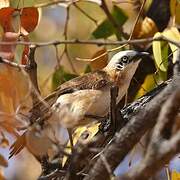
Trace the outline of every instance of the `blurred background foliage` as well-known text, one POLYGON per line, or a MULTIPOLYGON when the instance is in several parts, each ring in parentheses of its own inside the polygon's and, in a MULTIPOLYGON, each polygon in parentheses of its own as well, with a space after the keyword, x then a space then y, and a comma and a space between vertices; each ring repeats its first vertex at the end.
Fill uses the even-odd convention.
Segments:
MULTIPOLYGON (((101 0, 82 0, 73 4, 65 3, 56 3, 52 0, 4 0, 0 6, 5 7, 21 8, 28 7, 38 7, 38 23, 34 30, 28 34, 28 41, 43 42, 56 40, 75 39, 91 40, 96 39, 123 40, 128 38, 131 32, 136 18, 139 12, 143 0, 106 0, 109 11, 118 27, 117 29, 108 18, 100 5, 101 0)), ((86 62, 77 60, 77 57, 82 58, 94 58, 110 49, 118 46, 102 46, 78 44, 74 45, 65 45, 61 44, 56 46, 52 45, 38 48, 35 55, 38 69, 38 80, 40 89, 43 97, 51 92, 60 84, 72 78, 90 71, 102 68, 107 64, 108 60, 116 51, 109 53, 103 57, 98 59, 93 62, 86 62)), ((136 98, 140 97, 166 79, 172 76, 172 66, 176 48, 171 44, 160 42, 153 42, 152 45, 148 44, 144 44, 133 46, 127 46, 126 48, 132 48, 151 52, 154 56, 155 60, 149 59, 143 62, 140 66, 131 85, 128 95, 128 102, 132 101, 136 98)), ((143 11, 139 21, 133 31, 132 38, 144 38, 163 35, 173 40, 180 40, 179 30, 180 18, 180 2, 175 0, 147 0, 143 11)), ((40 172, 40 166, 34 158, 25 149, 22 153, 10 161, 8 168, 5 169, 5 176, 9 179, 24 179, 25 176, 27 180, 36 179, 40 172)), ((16 62, 21 62, 21 58, 24 48, 22 45, 17 45, 15 53, 16 62)), ((126 159, 122 165, 123 173, 128 169, 128 162, 126 159)), ((20 89, 26 91, 29 85, 27 84, 21 84, 20 89)), ((1 165, 5 167, 8 165, 2 155, 1 165)), ((7 157, 8 139, 6 149, 1 150, 3 154, 7 157)), ((2 133, 2 142, 7 140, 2 133)), ((1 27, 0 33, 3 37, 3 27, 1 27)), ((13 137, 7 135, 11 142, 13 137)), ((17 21, 15 17, 13 21, 15 25, 17 21)), ((25 92, 22 93, 22 97, 25 93, 25 92)), ((135 158, 136 160, 140 158, 135 158)))

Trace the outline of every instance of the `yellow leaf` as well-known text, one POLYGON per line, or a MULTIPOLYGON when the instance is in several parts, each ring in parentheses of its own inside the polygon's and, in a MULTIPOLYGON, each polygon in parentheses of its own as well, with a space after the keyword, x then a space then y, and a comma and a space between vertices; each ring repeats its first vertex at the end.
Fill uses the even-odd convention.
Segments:
MULTIPOLYGON (((98 58, 98 59, 95 60, 90 63, 91 68, 94 70, 102 69, 103 68, 107 65, 108 61, 108 55, 107 54, 103 56, 98 58)), ((104 48, 100 50, 95 53, 92 58, 93 59, 107 52, 105 48, 104 48)))
POLYGON ((174 170, 173 170, 171 174, 171 180, 180 180, 180 173, 174 170))
MULTIPOLYGON (((85 131, 88 133, 88 137, 87 137, 86 141, 90 140, 98 131, 99 127, 99 123, 97 124, 98 123, 94 124, 88 127, 81 127, 77 128, 73 134, 73 144, 74 146, 85 131)), ((70 141, 69 141, 65 150, 65 152, 70 153, 71 153, 70 141)), ((64 156, 63 159, 62 165, 64 166, 67 159, 67 156, 64 156)))
MULTIPOLYGON (((180 34, 177 28, 175 27, 171 27, 170 29, 166 29, 163 33, 163 37, 164 36, 172 40, 176 41, 180 41, 180 34)), ((174 45, 170 43, 169 42, 169 47, 170 45, 171 50, 173 53, 173 63, 175 63, 177 55, 177 47, 174 45)))
POLYGON ((174 16, 176 12, 176 8, 177 0, 171 0, 170 3, 170 7, 171 15, 174 16))
MULTIPOLYGON (((162 55, 161 42, 159 41, 153 41, 152 45, 154 58, 157 66, 160 70, 166 72, 167 70, 167 66, 165 62, 162 57, 162 55)), ((154 38, 156 38, 162 35, 160 32, 157 32, 154 36, 154 38)))
POLYGON ((157 31, 158 33, 158 29, 154 21, 150 18, 149 17, 145 17, 143 21, 142 22, 138 22, 133 33, 133 37, 136 38, 143 38, 152 37, 157 31))
POLYGON ((149 91, 155 87, 156 85, 154 74, 149 74, 151 75, 147 75, 142 85, 142 88, 140 88, 135 98, 136 99, 144 95, 149 91))
POLYGON ((175 22, 178 24, 180 24, 180 2, 177 0, 171 0, 170 3, 170 8, 171 14, 174 18, 175 16, 175 22))

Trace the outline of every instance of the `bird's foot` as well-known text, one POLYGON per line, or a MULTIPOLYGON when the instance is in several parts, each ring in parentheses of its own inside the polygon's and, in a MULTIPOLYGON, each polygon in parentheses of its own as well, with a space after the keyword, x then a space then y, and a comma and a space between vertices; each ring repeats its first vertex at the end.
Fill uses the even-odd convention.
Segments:
POLYGON ((107 118, 107 116, 100 116, 96 115, 86 114, 85 117, 86 118, 94 119, 98 121, 99 122, 101 122, 107 118))

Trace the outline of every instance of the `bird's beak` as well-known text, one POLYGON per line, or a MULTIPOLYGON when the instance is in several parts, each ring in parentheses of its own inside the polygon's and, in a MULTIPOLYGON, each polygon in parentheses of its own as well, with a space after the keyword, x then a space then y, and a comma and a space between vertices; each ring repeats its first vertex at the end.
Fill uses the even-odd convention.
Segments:
POLYGON ((147 52, 137 52, 137 54, 135 55, 133 59, 135 60, 135 61, 140 59, 141 58, 146 57, 150 57, 150 54, 147 52))

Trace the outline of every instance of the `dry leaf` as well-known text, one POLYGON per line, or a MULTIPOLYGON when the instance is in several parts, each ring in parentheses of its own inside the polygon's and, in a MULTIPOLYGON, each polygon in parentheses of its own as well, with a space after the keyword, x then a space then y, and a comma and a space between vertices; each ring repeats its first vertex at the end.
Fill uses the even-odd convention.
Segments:
POLYGON ((16 16, 19 16, 20 18, 20 23, 18 20, 19 25, 16 25, 23 28, 26 32, 27 33, 32 32, 34 30, 38 23, 39 18, 39 14, 38 9, 34 7, 30 7, 21 9, 17 9, 10 7, 6 7, 1 9, 0 10, 0 23, 3 28, 5 32, 14 32, 13 26, 12 23, 13 14, 17 11, 16 16))
POLYGON ((14 8, 8 7, 6 8, 4 8, 0 9, 0 23, 3 28, 4 32, 14 32, 12 25, 12 15, 14 11, 14 8))
POLYGON ((0 154, 0 165, 4 167, 7 167, 8 166, 8 162, 7 161, 4 157, 4 156, 0 154))
POLYGON ((157 31, 158 33, 158 29, 155 23, 151 18, 147 17, 145 17, 145 19, 141 22, 140 22, 137 24, 133 34, 134 39, 135 38, 145 38, 152 37, 157 31))
POLYGON ((39 17, 38 9, 34 7, 29 7, 27 8, 23 8, 21 14, 20 18, 21 22, 22 29, 23 27, 28 33, 33 31, 36 27, 38 23, 39 17))
POLYGON ((0 103, 1 121, 0 126, 10 133, 12 133, 16 135, 15 130, 16 127, 20 125, 18 121, 16 120, 15 115, 16 109, 21 105, 27 105, 25 104, 29 101, 26 101, 29 96, 29 88, 28 79, 24 76, 22 72, 20 72, 16 69, 9 67, 5 65, 1 64, 0 67, 0 103))
MULTIPOLYGON (((17 32, 21 32, 21 33, 23 36, 23 40, 27 42, 29 40, 27 36, 29 33, 35 29, 38 23, 39 19, 39 14, 38 9, 34 7, 30 7, 21 9, 17 9, 9 7, 5 8, 0 9, 0 23, 3 28, 4 32, 15 32, 15 27, 18 27, 17 32), (18 15, 20 19, 17 21, 16 22, 16 18, 18 15)), ((28 55, 29 51, 29 46, 25 46, 22 54, 22 58, 21 60, 22 64, 26 64, 27 63, 27 59, 26 56, 28 55)), ((0 49, 6 48, 9 46, 5 46, 0 49)), ((13 54, 7 54, 7 57, 11 55, 13 54)), ((12 57, 8 58, 9 59, 13 59, 13 55, 12 57)), ((10 40, 10 38, 7 39, 10 40)), ((14 41, 16 40, 11 40, 14 41)), ((11 51, 10 49, 9 51, 11 51)), ((5 52, 7 52, 6 50, 5 52)))
POLYGON ((180 2, 177 0, 172 0, 170 1, 170 5, 171 15, 175 18, 175 22, 179 25, 180 23, 180 2))
MULTIPOLYGON (((93 70, 96 70, 104 68, 107 64, 108 62, 108 54, 105 55, 91 62, 90 65, 93 70)), ((98 51, 93 55, 92 59, 97 57, 107 52, 105 48, 102 49, 98 51)))

